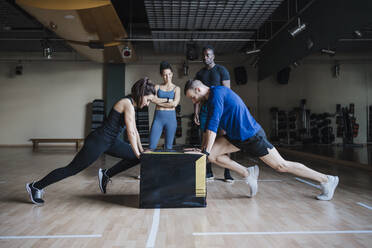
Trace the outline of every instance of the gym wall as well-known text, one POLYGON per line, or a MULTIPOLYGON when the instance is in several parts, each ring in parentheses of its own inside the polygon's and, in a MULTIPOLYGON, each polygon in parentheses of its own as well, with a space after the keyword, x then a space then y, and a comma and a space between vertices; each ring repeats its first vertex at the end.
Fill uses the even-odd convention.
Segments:
MULTIPOLYGON (((321 59, 311 56, 302 62, 300 66, 291 70, 289 82, 287 85, 281 85, 277 83, 276 76, 272 76, 264 80, 259 82, 259 109, 262 125, 269 135, 271 127, 271 117, 269 109, 274 106, 284 110, 290 110, 298 106, 303 98, 307 99, 307 108, 314 113, 322 113, 324 112, 335 113, 336 109, 336 104, 339 103, 343 106, 348 106, 350 102, 355 104, 355 115, 360 126, 358 136, 354 139, 355 143, 366 143, 366 139, 367 135, 366 130, 366 117, 367 113, 366 106, 372 104, 372 61, 356 59, 352 56, 346 56, 340 62, 341 65, 340 74, 336 79, 332 74, 332 67, 334 64, 334 59, 321 59)), ((335 142, 341 143, 343 139, 337 138, 335 142)), ((335 121, 332 117, 332 124, 335 131, 335 121)))
MULTIPOLYGON (((58 138, 75 137, 84 137, 86 121, 86 105, 95 99, 103 97, 103 65, 89 62, 40 62, 32 61, 23 63, 23 75, 19 76, 12 75, 16 62, 0 62, 0 145, 9 145, 32 144, 27 140, 32 137, 54 137, 58 138)), ((332 77, 332 66, 335 59, 316 60, 311 56, 302 62, 300 66, 291 70, 289 85, 281 85, 277 83, 275 75, 262 81, 257 82, 257 71, 246 62, 248 81, 247 85, 235 85, 233 67, 244 65, 241 58, 236 57, 226 58, 217 57, 217 62, 228 68, 232 81, 232 88, 250 108, 253 115, 262 125, 267 133, 270 133, 271 123, 269 109, 273 106, 288 110, 298 105, 301 98, 307 98, 307 107, 313 112, 334 112, 338 102, 344 106, 354 101, 357 121, 360 125, 359 136, 355 139, 355 143, 366 143, 366 105, 372 103, 372 63, 367 60, 356 60, 351 57, 341 60, 341 69, 339 78, 332 77)), ((150 55, 140 57, 137 63, 126 65, 125 82, 126 95, 135 81, 144 76, 148 76, 156 83, 162 83, 159 71, 159 62, 166 59, 172 64, 174 71, 174 82, 181 87, 181 102, 183 115, 193 113, 193 108, 190 100, 185 98, 183 94, 183 87, 188 78, 193 78, 196 72, 203 66, 201 62, 189 63, 189 76, 182 76, 182 64, 185 56, 166 56, 150 55)), ((188 120, 183 119, 183 137, 177 139, 177 143, 185 143, 188 120)), ((153 117, 154 106, 150 104, 150 125, 153 117)))
POLYGON ((15 76, 13 72, 15 67, 16 63, 12 62, 0 62, 0 145, 14 145, 31 144, 28 140, 31 138, 55 138, 84 137, 85 131, 85 122, 87 104, 97 98, 102 98, 102 65, 90 62, 74 62, 33 61, 29 62, 23 62, 23 75, 15 76))

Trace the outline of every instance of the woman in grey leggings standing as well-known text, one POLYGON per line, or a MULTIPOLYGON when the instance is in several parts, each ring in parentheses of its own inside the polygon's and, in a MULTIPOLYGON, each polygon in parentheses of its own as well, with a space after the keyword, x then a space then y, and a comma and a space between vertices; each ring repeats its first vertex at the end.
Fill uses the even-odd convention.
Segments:
POLYGON ((160 73, 163 79, 164 83, 161 85, 155 85, 156 93, 156 97, 151 101, 156 104, 156 108, 150 134, 150 140, 149 149, 152 150, 156 149, 158 142, 163 131, 164 128, 165 132, 165 149, 172 149, 175 134, 177 127, 176 113, 175 108, 179 104, 180 98, 180 88, 172 83, 173 71, 171 66, 168 62, 164 61, 160 63, 160 73))

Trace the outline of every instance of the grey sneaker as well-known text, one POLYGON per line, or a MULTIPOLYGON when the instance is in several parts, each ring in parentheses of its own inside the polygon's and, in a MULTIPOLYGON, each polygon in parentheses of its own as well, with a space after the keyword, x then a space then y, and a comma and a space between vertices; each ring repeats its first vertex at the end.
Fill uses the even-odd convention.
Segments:
POLYGON ((259 174, 259 167, 256 165, 248 168, 247 169, 248 173, 249 171, 249 176, 245 178, 246 185, 247 184, 248 184, 250 189, 250 193, 249 197, 252 197, 256 195, 258 190, 258 186, 257 182, 259 174))
POLYGON ((333 198, 334 192, 338 184, 339 180, 340 179, 336 176, 327 175, 328 180, 329 181, 325 183, 321 183, 320 185, 322 193, 316 197, 319 200, 330 200, 333 198))
POLYGON ((30 197, 31 201, 35 204, 40 206, 41 205, 45 202, 44 201, 42 198, 44 193, 44 190, 41 190, 34 187, 34 182, 26 184, 26 189, 30 197))

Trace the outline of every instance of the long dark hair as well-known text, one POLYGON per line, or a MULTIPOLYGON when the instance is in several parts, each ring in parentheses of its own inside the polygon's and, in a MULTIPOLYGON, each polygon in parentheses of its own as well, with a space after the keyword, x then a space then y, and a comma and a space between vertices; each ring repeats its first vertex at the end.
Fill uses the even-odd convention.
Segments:
POLYGON ((172 73, 173 71, 173 70, 170 64, 166 61, 162 61, 160 64, 160 75, 162 76, 164 70, 166 69, 170 69, 172 73))
POLYGON ((131 90, 131 94, 138 108, 139 106, 140 108, 142 98, 145 96, 153 94, 154 95, 156 94, 155 85, 149 80, 150 79, 146 77, 139 80, 132 86, 131 90))

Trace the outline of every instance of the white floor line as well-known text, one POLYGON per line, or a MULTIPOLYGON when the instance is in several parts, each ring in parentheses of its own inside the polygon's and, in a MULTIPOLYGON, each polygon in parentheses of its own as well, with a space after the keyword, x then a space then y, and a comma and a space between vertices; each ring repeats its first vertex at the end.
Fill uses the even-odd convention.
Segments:
POLYGON ((302 235, 303 234, 332 234, 372 234, 372 230, 343 230, 341 231, 298 231, 278 232, 205 232, 193 233, 194 236, 209 236, 228 235, 281 235, 298 234, 302 235))
POLYGON ((103 236, 100 234, 98 235, 54 235, 36 236, 0 236, 0 240, 3 239, 52 239, 71 238, 100 238, 103 236))
POLYGON ((153 248, 155 245, 158 228, 159 224, 160 214, 160 209, 155 209, 154 212, 152 225, 150 233, 146 244, 146 248, 153 248))
POLYGON ((295 177, 296 180, 307 184, 319 189, 320 189, 320 186, 307 181, 297 177, 295 177))
POLYGON ((360 203, 362 202, 357 202, 357 204, 370 210, 372 210, 372 207, 367 205, 368 204, 360 203))
MULTIPOLYGON (((258 180, 258 182, 282 182, 282 180, 270 179, 261 179, 263 180, 258 180)), ((234 178, 234 181, 246 181, 243 179, 237 179, 235 180, 234 178)))

